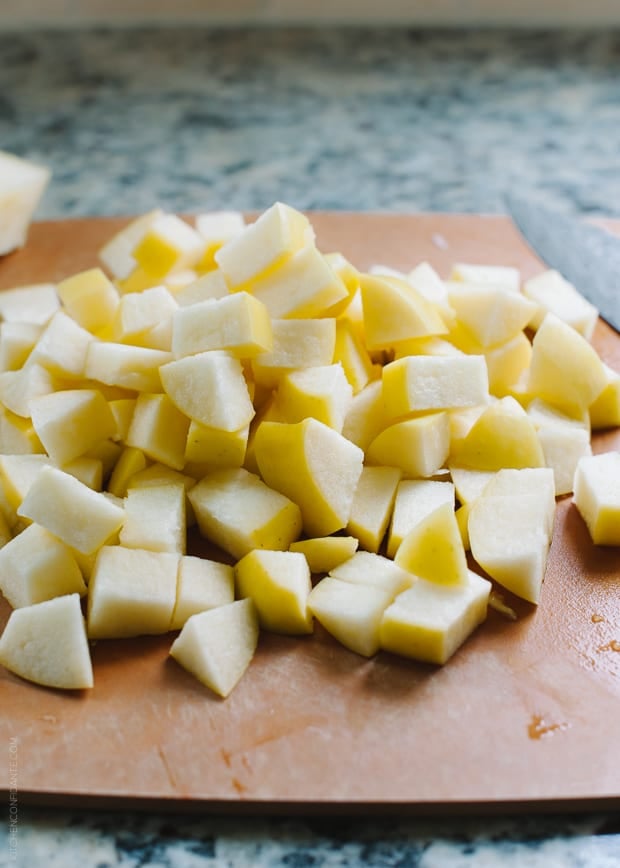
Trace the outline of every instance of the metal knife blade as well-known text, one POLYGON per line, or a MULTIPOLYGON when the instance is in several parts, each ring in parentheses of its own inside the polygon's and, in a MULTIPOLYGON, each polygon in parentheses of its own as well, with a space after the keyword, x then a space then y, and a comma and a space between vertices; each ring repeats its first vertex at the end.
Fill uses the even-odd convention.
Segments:
POLYGON ((572 216, 551 209, 517 195, 511 194, 505 197, 508 213, 524 238, 537 256, 550 267, 558 271, 586 298, 598 309, 601 317, 620 334, 620 238, 603 229, 572 216))

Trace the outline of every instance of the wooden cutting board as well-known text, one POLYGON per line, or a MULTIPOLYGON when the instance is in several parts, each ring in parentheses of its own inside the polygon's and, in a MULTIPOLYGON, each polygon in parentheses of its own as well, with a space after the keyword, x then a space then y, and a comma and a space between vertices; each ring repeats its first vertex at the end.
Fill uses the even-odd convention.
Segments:
MULTIPOLYGON (((18 738, 18 786, 22 800, 182 809, 286 811, 361 811, 369 808, 426 812, 491 809, 575 809, 620 806, 620 654, 613 650, 620 641, 620 549, 594 547, 570 497, 560 501, 547 575, 539 609, 511 599, 520 617, 513 623, 494 613, 444 668, 417 664, 383 653, 367 661, 340 647, 318 627, 312 637, 297 639, 264 634, 251 668, 227 701, 218 700, 167 656, 171 636, 97 643, 93 648, 95 689, 74 695, 36 687, 0 670, 0 745, 18 738)), ((312 217, 322 251, 339 250, 362 269, 376 262, 407 270, 425 258, 445 276, 454 261, 515 265, 528 277, 541 268, 506 218, 430 215, 409 216, 320 213, 312 217)), ((0 261, 0 287, 58 279, 95 264, 95 251, 123 221, 115 219, 84 219, 33 225, 27 248, 0 261)), ((620 371, 620 338, 599 322, 594 342, 605 360, 620 371)), ((595 451, 620 447, 620 436, 616 430, 595 438, 595 451)), ((3 606, 1 627, 9 613, 3 606)), ((8 789, 7 771, 1 783, 8 789)))

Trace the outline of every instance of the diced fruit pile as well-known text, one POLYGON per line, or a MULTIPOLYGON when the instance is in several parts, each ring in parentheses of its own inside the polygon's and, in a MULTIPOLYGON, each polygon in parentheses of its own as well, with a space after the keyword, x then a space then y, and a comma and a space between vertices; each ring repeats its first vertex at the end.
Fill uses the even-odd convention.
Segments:
POLYGON ((457 264, 446 282, 425 262, 406 275, 378 266, 362 274, 339 253, 320 252, 308 217, 278 202, 250 224, 231 211, 200 215, 194 223, 157 211, 144 215, 113 237, 100 252, 101 265, 53 284, 0 292, 0 589, 13 609, 0 642, 0 662, 26 679, 55 687, 84 688, 94 684, 88 641, 180 631, 169 649, 172 656, 221 697, 229 694, 253 658, 260 629, 293 635, 309 635, 316 620, 345 647, 367 657, 381 649, 443 665, 484 619, 490 602, 510 615, 510 607, 491 595, 492 581, 535 605, 539 601, 553 529, 556 497, 572 493, 596 544, 620 545, 620 453, 592 454, 591 429, 620 425, 620 376, 604 364, 589 342, 598 313, 556 272, 545 272, 522 285, 516 269, 457 264), (197 557, 188 546, 188 527, 220 549, 222 558, 197 557))

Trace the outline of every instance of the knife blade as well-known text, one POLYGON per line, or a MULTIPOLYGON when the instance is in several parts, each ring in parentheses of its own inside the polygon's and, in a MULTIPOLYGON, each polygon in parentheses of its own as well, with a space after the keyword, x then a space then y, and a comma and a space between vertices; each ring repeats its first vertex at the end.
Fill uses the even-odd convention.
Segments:
POLYGON ((559 271, 589 301, 598 309, 600 315, 615 331, 620 333, 620 239, 604 229, 578 218, 541 205, 515 194, 505 196, 507 210, 514 223, 532 250, 548 267, 559 271))

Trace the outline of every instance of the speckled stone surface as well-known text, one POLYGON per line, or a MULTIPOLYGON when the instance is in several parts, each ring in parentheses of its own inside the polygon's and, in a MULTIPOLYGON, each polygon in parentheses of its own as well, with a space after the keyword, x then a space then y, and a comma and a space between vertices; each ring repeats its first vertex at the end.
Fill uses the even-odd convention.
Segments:
MULTIPOLYGON (((50 165, 55 175, 37 216, 141 213, 155 205, 178 211, 224 208, 262 209, 278 198, 301 208, 381 210, 501 211, 503 193, 515 186, 569 210, 610 216, 620 211, 620 34, 418 33, 383 30, 322 32, 138 31, 0 35, 0 147, 50 165)), ((620 863, 620 818, 611 814, 420 820, 364 820, 240 819, 29 808, 18 802, 17 826, 0 826, 0 863, 28 868, 108 868, 226 866, 310 868, 345 866, 445 868, 616 868, 620 863)))
POLYGON ((130 31, 121 32, 0 35, 0 140, 3 148, 45 161, 54 168, 55 178, 39 216, 140 212, 156 204, 175 210, 217 207, 264 208, 277 198, 303 208, 349 209, 499 211, 504 192, 514 187, 542 196, 547 201, 582 212, 607 214, 620 209, 620 34, 424 33, 383 30, 323 31, 130 31))

